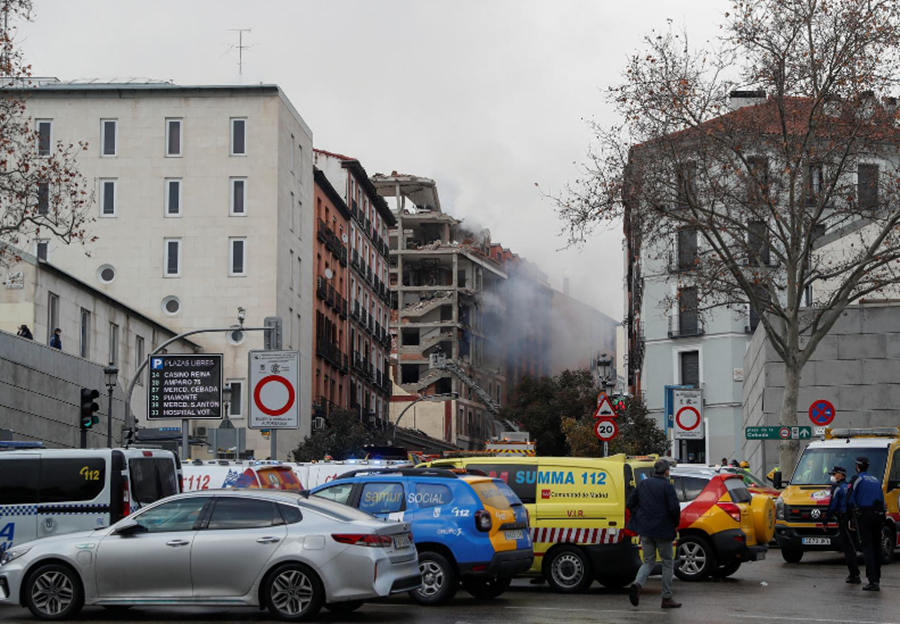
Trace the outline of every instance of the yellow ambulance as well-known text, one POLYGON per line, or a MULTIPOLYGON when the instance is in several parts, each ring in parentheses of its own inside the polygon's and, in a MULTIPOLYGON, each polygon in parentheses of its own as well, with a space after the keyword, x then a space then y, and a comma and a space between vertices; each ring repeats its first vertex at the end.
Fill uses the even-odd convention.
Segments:
POLYGON ((627 530, 626 503, 627 496, 639 481, 652 475, 654 457, 632 458, 621 454, 603 458, 538 457, 476 457, 441 459, 422 465, 480 471, 489 476, 504 480, 524 503, 530 517, 531 533, 535 558, 531 573, 543 576, 554 590, 566 593, 584 591, 595 580, 609 587, 620 587, 632 582, 640 565, 639 550, 633 533, 627 530))
POLYGON ((787 486, 776 501, 776 519, 775 536, 785 562, 798 563, 806 551, 840 551, 842 547, 837 523, 833 521, 823 525, 830 500, 829 473, 835 465, 844 467, 852 478, 857 457, 864 456, 869 459, 870 465, 868 472, 881 480, 886 504, 885 522, 882 528, 882 561, 890 561, 896 548, 900 545, 900 505, 900 426, 870 428, 826 429, 824 439, 811 442, 804 450, 788 482, 782 482, 780 473, 773 474, 776 487, 787 486))

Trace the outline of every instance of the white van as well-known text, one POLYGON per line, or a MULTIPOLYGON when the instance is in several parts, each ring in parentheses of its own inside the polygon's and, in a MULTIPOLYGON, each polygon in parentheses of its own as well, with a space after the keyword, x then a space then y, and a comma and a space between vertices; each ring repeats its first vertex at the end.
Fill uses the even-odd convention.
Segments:
POLYGON ((0 551, 33 539, 108 526, 144 505, 182 491, 180 461, 171 451, 156 449, 44 449, 0 451, 0 551))

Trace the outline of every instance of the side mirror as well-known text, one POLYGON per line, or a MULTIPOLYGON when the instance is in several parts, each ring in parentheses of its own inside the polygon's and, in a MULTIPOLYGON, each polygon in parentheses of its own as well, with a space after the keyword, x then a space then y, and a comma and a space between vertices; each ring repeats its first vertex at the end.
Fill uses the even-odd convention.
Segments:
POLYGON ((144 533, 148 532, 148 529, 134 520, 129 519, 119 523, 113 533, 114 535, 118 535, 124 537, 128 537, 140 533, 144 533))
POLYGON ((776 489, 782 489, 784 485, 782 479, 782 471, 774 471, 772 479, 773 487, 776 489))
POLYGON ((900 488, 900 480, 889 480, 887 486, 887 490, 893 490, 899 488, 900 488))

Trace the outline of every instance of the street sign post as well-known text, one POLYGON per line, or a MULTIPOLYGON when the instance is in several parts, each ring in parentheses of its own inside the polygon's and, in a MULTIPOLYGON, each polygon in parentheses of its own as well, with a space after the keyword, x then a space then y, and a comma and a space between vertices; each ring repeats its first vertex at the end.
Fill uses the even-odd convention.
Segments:
POLYGON ((254 429, 266 429, 270 430, 299 428, 299 407, 300 403, 299 388, 299 351, 275 351, 255 350, 249 352, 249 381, 250 391, 248 427, 254 429))
POLYGON ((222 419, 222 354, 167 354, 149 356, 149 378, 147 419, 151 421, 172 419, 184 421, 195 419, 222 419))
POLYGON ((745 428, 745 438, 748 440, 807 440, 812 438, 812 427, 808 426, 787 426, 775 425, 773 426, 749 426, 745 428))
POLYGON ((674 439, 703 439, 704 435, 702 407, 702 390, 675 390, 673 394, 674 428, 674 439))
POLYGON ((813 402, 809 408, 809 418, 813 425, 818 426, 827 426, 833 421, 836 415, 836 410, 834 406, 830 401, 824 399, 820 399, 813 402))

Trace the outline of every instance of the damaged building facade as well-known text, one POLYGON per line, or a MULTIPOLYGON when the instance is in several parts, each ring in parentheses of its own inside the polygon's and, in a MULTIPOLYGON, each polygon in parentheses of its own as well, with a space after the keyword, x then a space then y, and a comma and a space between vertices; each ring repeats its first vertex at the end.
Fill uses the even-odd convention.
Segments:
POLYGON ((503 339, 493 329, 502 326, 507 311, 503 293, 508 276, 501 263, 490 258, 491 240, 486 232, 473 233, 465 229, 459 220, 442 211, 434 180, 413 176, 375 174, 372 179, 379 193, 388 200, 398 224, 390 232, 390 286, 394 300, 391 326, 394 337, 394 380, 396 385, 390 415, 395 423, 411 401, 421 401, 404 418, 403 425, 416 427, 435 437, 450 441, 464 448, 478 448, 502 426, 494 421, 506 392, 506 351, 503 339))

